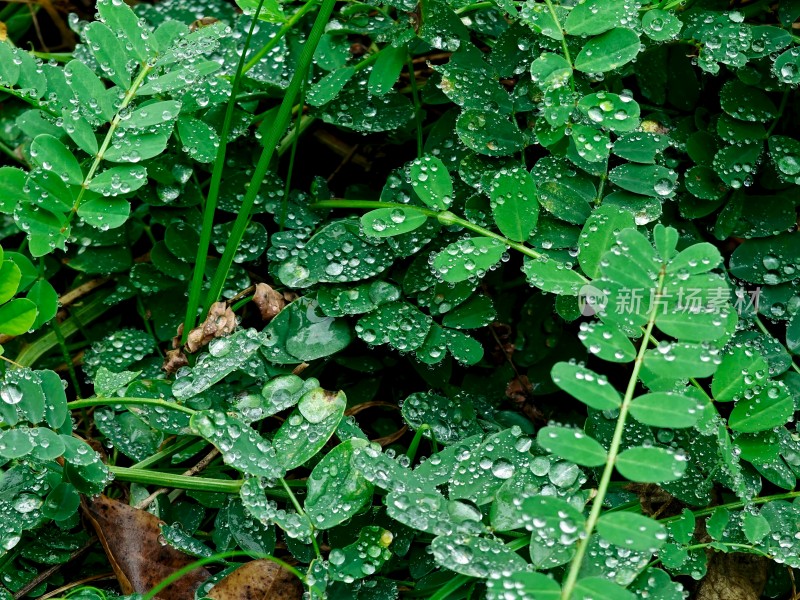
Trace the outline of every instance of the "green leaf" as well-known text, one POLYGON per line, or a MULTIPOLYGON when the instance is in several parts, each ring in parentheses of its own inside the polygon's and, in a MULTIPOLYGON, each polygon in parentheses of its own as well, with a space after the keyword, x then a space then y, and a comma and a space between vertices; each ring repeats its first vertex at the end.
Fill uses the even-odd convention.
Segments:
POLYGON ((746 121, 765 121, 775 118, 778 109, 764 91, 746 84, 736 79, 731 79, 724 84, 720 92, 720 103, 722 110, 734 118, 746 121))
POLYGON ((521 150, 524 145, 524 137, 517 125, 504 116, 489 112, 474 109, 470 109, 462 112, 457 121, 456 129, 459 136, 466 146, 480 154, 491 156, 509 156, 521 150))
POLYGON ((684 24, 674 15, 668 11, 657 9, 652 9, 645 12, 642 17, 642 24, 643 32, 651 39, 658 42, 668 41, 677 38, 684 24))
POLYGON ((620 27, 611 30, 587 42, 576 57, 574 63, 575 69, 587 73, 600 73, 613 70, 633 60, 638 54, 640 50, 640 41, 638 36, 633 30, 620 27))
POLYGON ((127 43, 121 44, 130 57, 143 64, 149 61, 152 53, 148 36, 142 36, 142 27, 137 16, 126 3, 118 3, 111 0, 99 0, 96 5, 100 18, 116 35, 124 37, 127 43))
POLYGON ((659 165, 645 165, 623 164, 609 171, 609 180, 622 189, 639 194, 660 197, 667 197, 672 195, 676 187, 677 175, 674 171, 659 165))
POLYGON ((575 554, 575 544, 585 527, 584 515, 572 504, 558 497, 540 495, 524 497, 528 493, 520 491, 524 498, 519 504, 521 513, 528 518, 523 521, 528 522, 531 515, 536 515, 537 525, 532 529, 529 550, 533 567, 540 569, 549 569, 569 562, 575 554))
POLYGON ((21 335, 30 330, 36 319, 38 310, 36 304, 31 300, 24 298, 15 298, 0 307, 0 333, 14 336, 21 335))
POLYGON ((83 182, 83 174, 79 163, 70 151, 56 138, 47 134, 41 134, 32 141, 30 151, 31 157, 36 164, 46 171, 52 171, 68 183, 79 185, 83 182))
POLYGON ((591 213, 591 207, 589 203, 594 197, 588 198, 585 190, 579 189, 566 181, 546 181, 538 186, 540 204, 549 212, 556 217, 567 222, 579 225, 583 225, 587 218, 591 213))
POLYGON ((739 279, 752 283, 773 285, 790 281, 794 279, 800 262, 800 247, 797 243, 793 231, 766 238, 746 240, 737 247, 731 255, 729 263, 730 273, 739 279))
POLYGON ((15 262, 11 260, 2 260, 0 263, 0 305, 4 304, 12 298, 16 294, 22 279, 22 272, 15 262))
POLYGON ((286 21, 286 17, 282 9, 281 4, 278 0, 267 0, 263 2, 259 2, 259 0, 236 0, 236 3, 243 11, 246 15, 254 14, 260 5, 260 10, 257 15, 259 20, 275 23, 282 23, 286 21))
POLYGON ((561 55, 545 52, 532 62, 530 68, 532 80, 536 83, 544 90, 560 88, 566 85, 572 75, 572 70, 569 63, 561 55))
POLYGON ((219 145, 219 136, 213 126, 201 120, 192 117, 184 116, 178 117, 177 129, 184 150, 190 157, 199 162, 204 163, 210 163, 215 159, 219 145))
POLYGON ((599 129, 594 125, 572 124, 572 134, 569 138, 569 148, 567 156, 572 162, 590 172, 596 175, 595 170, 605 172, 604 164, 608 158, 611 146, 610 137, 608 133, 599 129), (604 163, 595 169, 589 167, 586 163, 604 163))
POLYGON ((643 515, 623 511, 605 514, 601 516, 597 523, 598 533, 606 540, 618 546, 637 551, 641 551, 653 554, 664 545, 667 539, 667 532, 665 526, 650 518, 643 515))
POLYGON ((430 155, 426 155, 413 161, 408 168, 408 174, 412 187, 420 199, 429 207, 436 210, 446 210, 453 202, 453 183, 447 169, 440 159, 430 155))
POLYGON ((190 426, 193 432, 213 444, 221 451, 224 462, 246 474, 258 475, 270 478, 281 477, 285 472, 273 446, 246 423, 235 417, 220 411, 212 410, 203 410, 196 413, 190 418, 190 426))
POLYGON ((675 452, 664 448, 656 447, 631 447, 618 455, 615 465, 620 474, 632 481, 644 483, 673 481, 681 478, 686 470, 687 464, 685 460, 676 456, 675 452))
POLYGON ((505 600, 508 589, 512 589, 522 598, 534 598, 538 600, 559 600, 561 596, 561 589, 557 582, 542 573, 520 571, 509 575, 502 575, 499 579, 491 578, 487 580, 487 600, 505 600))
POLYGON ((33 442, 28 428, 21 428, 19 429, 11 429, 0 432, 0 456, 7 459, 11 459, 20 458, 29 454, 33 449, 33 442))
POLYGON ((20 72, 20 65, 15 56, 17 48, 13 48, 11 44, 4 41, 0 43, 0 85, 10 88, 15 86, 19 78, 20 72))
POLYGON ((614 582, 602 577, 585 577, 577 581, 572 595, 570 600, 634 600, 638 597, 631 592, 614 582))
POLYGON ((525 259, 523 270, 530 284, 544 291, 560 295, 578 295, 581 288, 587 281, 578 273, 572 270, 568 264, 562 263, 543 254, 537 259, 525 259))
POLYGON ((392 555, 391 551, 388 549, 393 540, 393 534, 389 531, 378 526, 368 526, 361 529, 357 541, 342 548, 332 548, 328 558, 330 562, 329 572, 332 580, 351 582, 358 579, 362 579, 379 570, 392 555))
MULTIPOLYGON (((578 337, 591 354, 595 355, 604 360, 621 363, 630 362, 636 357, 637 350, 625 333, 613 324, 601 321, 581 323, 581 329, 578 337)), ((592 306, 587 304, 583 311, 592 306)))
POLYGON ((331 72, 326 75, 309 89, 306 100, 309 105, 316 107, 321 106, 335 99, 356 72, 353 67, 344 67, 331 72))
POLYGON ((104 155, 105 161, 124 163, 136 163, 162 154, 166 147, 172 133, 171 123, 169 127, 154 127, 143 130, 130 130, 123 136, 114 138, 104 155))
POLYGON ((381 96, 389 92, 397 81, 399 77, 408 56, 407 50, 405 46, 401 46, 387 45, 381 49, 380 54, 371 70, 368 83, 368 89, 370 93, 377 96, 381 96))
POLYGON ((616 26, 635 15, 631 15, 631 7, 623 2, 618 2, 614 0, 586 0, 573 7, 564 23, 564 28, 567 33, 574 36, 589 36, 603 33, 616 26))
POLYGON ((27 173, 14 167, 2 166, 0 169, 0 213, 4 213, 9 214, 14 212, 14 209, 19 202, 26 202, 28 198, 24 191, 26 181, 28 176, 27 173))
POLYGON ((582 466, 595 467, 605 464, 607 456, 606 450, 594 438, 587 436, 581 429, 551 426, 547 426, 540 429, 537 435, 537 440, 540 446, 547 451, 582 466))
POLYGON ((578 104, 578 108, 590 121, 599 126, 617 132, 628 132, 637 128, 639 124, 640 108, 637 102, 629 95, 623 96, 608 92, 598 92, 583 97, 578 104))
POLYGON ((696 399, 685 395, 669 392, 656 392, 636 397, 630 405, 630 414, 641 423, 654 427, 675 428, 684 428, 693 426, 701 416, 702 410, 696 399))
POLYGON ((632 214, 617 207, 604 205, 596 209, 586 221, 580 235, 578 261, 584 273, 591 279, 597 279, 600 275, 600 263, 603 255, 615 245, 616 235, 621 230, 635 227, 636 223, 632 214))
POLYGON ((80 506, 80 495, 72 484, 65 482, 61 482, 49 493, 42 507, 42 514, 56 521, 62 521, 74 515, 80 506))
POLYGON ((729 418, 729 425, 732 430, 746 433, 764 431, 781 426, 789 420, 794 412, 794 402, 787 386, 782 381, 769 381, 750 397, 745 397, 737 401, 729 418))
POLYGON ((153 95, 159 95, 187 88, 197 84, 204 78, 220 69, 221 65, 213 61, 202 60, 189 64, 185 64, 171 71, 150 80, 139 88, 138 95, 142 96, 153 95))
POLYGON ((475 295, 466 302, 446 314, 442 320, 442 325, 446 327, 451 327, 457 329, 476 329, 490 324, 496 318, 496 313, 491 299, 483 295, 475 295))
POLYGON ((612 150, 614 154, 633 162, 647 164, 655 164, 665 149, 669 147, 672 143, 669 136, 652 133, 634 132, 619 136, 615 142, 612 150))
POLYGON ((585 404, 597 410, 609 411, 617 409, 621 404, 621 396, 608 381, 606 377, 598 374, 576 363, 570 362, 560 362, 555 364, 551 371, 551 377, 557 386, 585 404))
POLYGON ((482 433, 473 404, 468 397, 449 398, 428 392, 424 393, 413 393, 405 399, 401 407, 402 414, 406 423, 415 431, 425 425, 429 428, 422 434, 427 438, 432 438, 444 445, 453 444, 476 434, 482 433))
POLYGON ((713 160, 713 168, 722 181, 734 189, 739 189, 752 183, 752 176, 756 171, 763 149, 761 143, 753 143, 749 144, 737 144, 724 147, 717 152, 713 160))
POLYGON ((105 196, 115 196, 132 192, 147 184, 147 171, 145 167, 137 165, 132 166, 124 166, 108 168, 96 175, 90 182, 88 188, 105 196))
POLYGON ((410 304, 402 302, 394 302, 381 306, 375 311, 360 319, 355 327, 356 334, 364 341, 369 344, 389 344, 396 349, 402 352, 418 349, 424 342, 432 325, 432 319, 410 304))
POLYGON ((483 579, 487 579, 492 573, 511 572, 522 570, 527 566, 525 560, 505 546, 498 540, 460 534, 451 534, 435 537, 430 546, 437 564, 449 570, 460 574, 483 579))
POLYGON ((31 327, 33 329, 37 329, 55 317, 59 304, 59 297, 52 285, 47 280, 37 280, 27 293, 26 297, 37 305, 37 315, 35 320, 31 327))
POLYGON ((96 135, 93 128, 86 119, 79 114, 64 109, 62 112, 63 128, 79 148, 91 156, 95 156, 99 149, 96 135))
POLYGON ((490 189, 491 205, 495 223, 503 235, 512 240, 522 242, 527 240, 535 228, 538 221, 539 206, 536 186, 533 179, 528 171, 520 167, 514 167, 510 169, 500 169, 490 181, 490 189))
POLYGON ((456 283, 475 278, 480 278, 500 261, 506 251, 506 247, 500 242, 492 238, 481 237, 463 238, 449 245, 435 256, 433 263, 433 269, 445 282, 456 283))
POLYGON ((676 379, 692 377, 707 377, 713 375, 717 367, 718 350, 698 344, 677 343, 662 342, 657 348, 649 350, 645 353, 644 365, 654 373, 661 376, 676 379))
POLYGON ((131 73, 128 67, 128 57, 117 35, 105 24, 95 21, 87 25, 82 32, 82 36, 89 42, 87 46, 91 51, 100 67, 101 71, 105 76, 123 89, 128 89, 131 81, 131 73))
POLYGON ((786 136, 773 135, 769 137, 768 142, 769 154, 779 176, 783 181, 796 185, 800 185, 800 141, 794 139, 786 136))
POLYGON ((127 117, 120 121, 120 129, 137 129, 142 130, 149 127, 161 125, 174 121, 178 116, 182 106, 181 102, 173 100, 168 100, 164 101, 151 102, 131 112, 127 117))
MULTIPOLYGON (((304 417, 300 410, 296 409, 288 416, 276 433, 273 439, 273 444, 279 462, 285 470, 290 470, 304 464, 321 450, 335 432, 344 415, 345 404, 337 401, 334 405, 335 410, 326 417, 315 423, 304 417)), ((336 396, 344 400, 344 392, 338 392, 336 396)))
POLYGON ((351 464, 354 449, 366 447, 369 441, 353 438, 342 443, 331 450, 313 469, 307 480, 307 493, 304 503, 305 511, 317 529, 329 529, 338 525, 351 518, 371 502, 373 494, 373 487, 351 464))
POLYGON ((412 208, 401 208, 382 208, 370 211, 361 217, 361 223, 366 235, 379 238, 396 236, 413 231, 423 225, 427 219, 426 215, 412 208))
POLYGON ((772 66, 773 74, 783 83, 789 85, 797 85, 800 81, 800 48, 794 47, 784 52, 776 58, 772 66))

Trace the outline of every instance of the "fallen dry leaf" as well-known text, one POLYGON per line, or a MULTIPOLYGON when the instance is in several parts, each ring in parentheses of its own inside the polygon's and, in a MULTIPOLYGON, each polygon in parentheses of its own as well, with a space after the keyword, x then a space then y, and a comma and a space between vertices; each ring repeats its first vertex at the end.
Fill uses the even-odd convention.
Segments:
POLYGON ((7 27, 5 23, 1 21, 0 22, 0 42, 5 42, 7 39, 7 27))
POLYGON ((257 305, 263 321, 269 321, 277 315, 285 306, 286 302, 282 294, 276 291, 266 283, 257 283, 252 301, 257 305))
POLYGON ((701 582, 695 596, 696 600, 758 600, 761 596, 767 581, 769 561, 764 557, 741 553, 714 553, 709 563, 707 573, 701 582))
POLYGON ((207 597, 217 600, 300 600, 303 595, 303 585, 295 576, 274 562, 266 560, 255 560, 245 564, 223 579, 208 592, 207 597))
MULTIPOLYGON (((94 527, 107 555, 123 594, 145 593, 176 571, 192 563, 195 559, 161 542, 160 520, 150 513, 101 495, 93 501, 83 501, 84 511, 94 527)), ((193 600, 195 591, 211 574, 201 567, 193 570, 160 592, 157 598, 161 600, 193 600)))
POLYGON ((207 317, 203 324, 191 330, 187 337, 186 348, 188 352, 192 353, 196 352, 215 338, 222 337, 229 335, 233 332, 237 324, 235 313, 231 309, 225 302, 215 302, 211 307, 207 317))
POLYGON ((170 350, 167 350, 165 360, 161 368, 168 373, 175 373, 180 368, 189 364, 187 358, 181 349, 174 349, 170 350))

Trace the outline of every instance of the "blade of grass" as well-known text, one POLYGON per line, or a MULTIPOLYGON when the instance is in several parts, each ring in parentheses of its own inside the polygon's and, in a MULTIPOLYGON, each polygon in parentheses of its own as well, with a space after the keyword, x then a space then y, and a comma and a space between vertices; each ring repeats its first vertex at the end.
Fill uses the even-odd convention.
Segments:
POLYGON ((183 325, 182 343, 186 343, 189 333, 194 327, 196 321, 206 264, 206 260, 211 239, 213 224, 225 162, 227 143, 232 123, 234 110, 242 76, 244 72, 245 59, 258 20, 257 16, 262 8, 264 0, 260 0, 253 15, 248 33, 244 43, 232 84, 231 94, 227 104, 219 145, 212 172, 208 193, 203 211, 203 221, 192 280, 190 287, 186 313, 183 325))
POLYGON ((283 98, 274 124, 265 137, 263 150, 248 187, 239 212, 232 228, 229 238, 205 299, 203 314, 207 313, 211 305, 218 299, 234 257, 250 219, 254 203, 279 142, 286 131, 295 101, 305 80, 317 46, 334 8, 335 0, 324 0, 305 44, 302 49, 295 72, 283 98))

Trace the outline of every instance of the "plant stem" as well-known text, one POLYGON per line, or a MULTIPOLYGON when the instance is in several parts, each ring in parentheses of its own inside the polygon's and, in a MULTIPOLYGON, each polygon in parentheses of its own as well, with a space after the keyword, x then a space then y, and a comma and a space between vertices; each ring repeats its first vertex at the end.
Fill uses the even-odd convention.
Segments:
MULTIPOLYGON (((107 465, 109 470, 118 480, 162 487, 169 487, 182 489, 222 493, 237 494, 244 480, 229 480, 195 477, 136 468, 107 465)), ((281 493, 277 494, 281 497, 285 496, 281 493)))
MULTIPOLYGON (((431 432, 431 427, 427 424, 424 424, 419 427, 415 433, 414 437, 409 445, 406 455, 411 462, 415 460, 419 445, 423 436, 426 431, 431 432)), ((433 439, 433 434, 431 433, 431 439, 433 439)))
POLYGON ((94 406, 123 405, 145 405, 158 406, 193 415, 196 411, 188 407, 172 402, 164 400, 151 398, 128 398, 124 397, 116 398, 100 398, 96 397, 87 399, 68 402, 67 407, 71 410, 79 408, 94 406))
POLYGON ((566 35, 564 35, 564 30, 560 22, 554 6, 551 0, 544 0, 552 17, 562 34, 561 44, 564 57, 570 68, 570 85, 572 92, 575 92, 574 68, 566 39, 566 35))
POLYGON ((619 412, 616 425, 609 449, 605 465, 584 531, 584 536, 579 542, 576 553, 571 562, 569 570, 562 586, 562 600, 570 600, 586 552, 590 542, 591 536, 602 511, 602 506, 614 471, 616 459, 619 453, 628 412, 637 386, 639 373, 641 369, 658 311, 658 299, 662 292, 666 273, 665 266, 662 266, 657 283, 655 296, 648 319, 647 327, 640 346, 619 412))
POLYGON ((422 207, 399 203, 361 200, 337 199, 335 200, 322 200, 312 204, 310 208, 360 208, 367 209, 394 208, 411 209, 437 220, 444 225, 457 225, 462 227, 482 236, 489 237, 499 241, 503 244, 520 252, 532 258, 539 258, 541 254, 521 243, 515 242, 487 229, 463 219, 448 211, 439 212, 422 207))
POLYGON ((278 143, 285 133, 291 114, 292 108, 311 65, 314 53, 327 25, 335 4, 335 0, 324 0, 300 55, 295 72, 283 98, 274 123, 264 139, 264 148, 252 176, 250 184, 247 189, 240 209, 231 231, 230 236, 211 283, 205 300, 203 314, 207 313, 211 305, 219 296, 236 252, 249 222, 255 201, 267 172, 278 143))
POLYGON ((138 74, 127 91, 111 122, 101 145, 81 185, 81 188, 70 212, 67 219, 66 227, 77 212, 90 183, 114 137, 114 134, 122 119, 122 114, 134 98, 140 86, 141 86, 153 67, 146 64, 141 67, 138 74))
POLYGON ((188 438, 178 441, 170 446, 135 464, 130 468, 141 469, 145 469, 145 468, 155 464, 165 458, 175 454, 181 450, 190 446, 198 441, 195 437, 189 437, 188 438))
POLYGON ((287 493, 290 501, 299 515, 305 518, 309 525, 311 533, 311 538, 313 547, 318 558, 322 557, 314 532, 315 528, 312 521, 305 512, 288 484, 282 476, 279 480, 287 493))
MULTIPOLYGON (((275 36, 252 57, 243 67, 242 73, 246 73, 256 65, 268 52, 274 48, 287 33, 292 30, 295 24, 317 4, 319 0, 309 0, 290 17, 288 21, 276 32, 275 36)), ((257 21, 256 15, 260 12, 260 7, 254 16, 254 21, 257 21)))
POLYGON ((206 262, 212 234, 214 220, 225 163, 227 144, 230 130, 232 125, 234 110, 242 76, 244 71, 244 61, 264 0, 260 0, 253 18, 240 56, 232 85, 231 94, 226 107, 219 143, 210 181, 209 190, 203 210, 203 220, 189 293, 181 338, 183 345, 187 342, 189 333, 195 326, 205 272, 206 262))

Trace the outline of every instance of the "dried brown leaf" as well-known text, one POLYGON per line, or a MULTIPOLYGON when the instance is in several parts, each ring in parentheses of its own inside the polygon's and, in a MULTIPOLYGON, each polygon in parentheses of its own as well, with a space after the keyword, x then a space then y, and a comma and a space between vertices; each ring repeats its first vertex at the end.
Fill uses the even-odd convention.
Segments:
POLYGON ((701 582, 695 596, 696 600, 757 600, 761 597, 767 580, 769 565, 768 559, 750 554, 738 553, 714 553, 709 563, 707 573, 701 582))
MULTIPOLYGON (((104 548, 122 591, 126 595, 137 593, 144 594, 176 571, 190 564, 195 560, 172 547, 161 543, 160 520, 150 513, 102 495, 94 500, 83 502, 84 512, 92 524, 104 548)), ((158 600, 190 600, 194 598, 194 592, 211 574, 201 567, 193 570, 159 593, 158 600)))
POLYGON ((165 360, 161 368, 168 373, 175 373, 180 368, 189 364, 187 358, 181 349, 175 349, 171 350, 167 350, 165 360))
POLYGON ((267 560, 255 560, 245 564, 223 579, 211 589, 207 596, 215 600, 301 600, 303 593, 303 587, 301 582, 292 574, 274 562, 267 560))
POLYGON ((209 343, 212 339, 229 335, 233 332, 237 324, 236 317, 234 313, 225 302, 215 302, 211 307, 207 317, 203 324, 191 330, 187 337, 186 350, 191 353, 197 352, 201 348, 209 343))
POLYGON ((263 321, 269 321, 277 315, 285 306, 286 302, 282 294, 276 291, 266 283, 257 283, 252 301, 257 305, 263 321))

